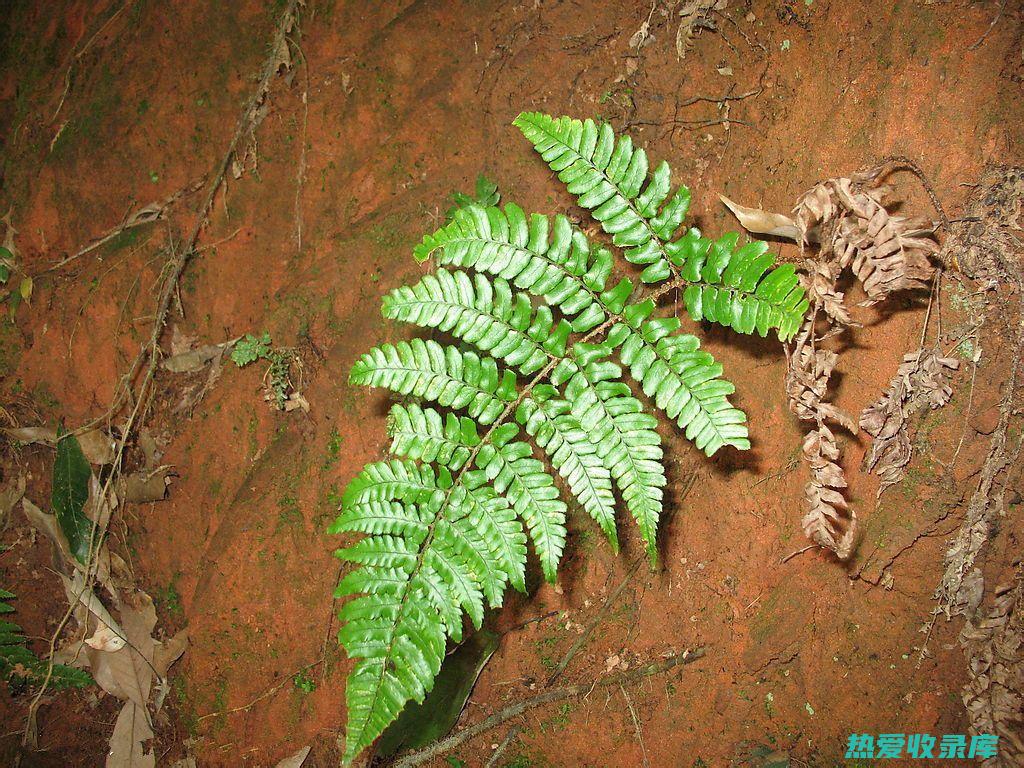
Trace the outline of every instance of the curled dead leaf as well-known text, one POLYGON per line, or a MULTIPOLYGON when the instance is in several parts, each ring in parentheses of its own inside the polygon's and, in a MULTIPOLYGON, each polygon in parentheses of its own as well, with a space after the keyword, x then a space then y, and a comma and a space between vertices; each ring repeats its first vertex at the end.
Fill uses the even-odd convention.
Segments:
POLYGON ((167 357, 161 363, 162 368, 173 373, 188 373, 197 371, 203 368, 206 364, 222 355, 224 351, 234 345, 238 338, 216 344, 206 345, 167 357))
POLYGON ((119 495, 128 503, 146 503, 158 501, 165 499, 171 466, 161 466, 151 470, 141 470, 121 478, 118 488, 119 495))
POLYGON ((31 525, 50 540, 56 549, 58 557, 58 562, 77 563, 71 552, 70 546, 66 537, 60 527, 55 516, 44 512, 27 498, 22 498, 22 504, 23 512, 31 525))
POLYGON ((62 574, 59 575, 64 586, 67 598, 72 606, 83 605, 95 620, 96 629, 90 638, 85 641, 94 651, 109 652, 118 652, 124 648, 128 639, 126 632, 112 616, 91 588, 88 588, 81 573, 75 572, 70 578, 62 574))
POLYGON ((801 238, 801 231, 794 220, 782 214, 768 212, 740 205, 723 195, 719 195, 720 199, 736 217, 742 226, 749 231, 758 234, 763 234, 786 238, 799 242, 801 238))
POLYGON ((311 750, 311 746, 305 746, 293 754, 285 758, 278 763, 274 768, 301 768, 311 750))

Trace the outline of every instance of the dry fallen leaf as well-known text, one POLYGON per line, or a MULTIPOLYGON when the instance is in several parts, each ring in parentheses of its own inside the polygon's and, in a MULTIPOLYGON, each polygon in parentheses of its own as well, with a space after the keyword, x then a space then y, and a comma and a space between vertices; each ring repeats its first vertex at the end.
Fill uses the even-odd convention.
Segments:
MULTIPOLYGON (((116 455, 118 442, 98 429, 91 429, 76 435, 84 456, 91 464, 104 465, 111 463, 116 455)), ((12 439, 23 444, 43 444, 53 446, 57 444, 57 434, 55 429, 44 427, 23 427, 2 430, 12 439)))
POLYGON ((744 228, 753 233, 771 235, 799 241, 801 234, 797 225, 790 217, 740 205, 723 195, 719 195, 720 199, 736 217, 744 228))
POLYGON ((178 325, 175 325, 172 330, 170 345, 171 355, 172 357, 181 355, 191 350, 196 345, 197 337, 185 334, 178 325))
POLYGON ((150 470, 142 470, 123 477, 118 485, 119 494, 127 503, 145 503, 159 501, 165 498, 168 481, 168 475, 171 469, 168 465, 150 470))
POLYGON ((300 768, 311 750, 311 746, 305 746, 292 755, 283 759, 277 764, 275 768, 300 768))
POLYGON ((37 530, 51 540, 62 560, 71 563, 77 562, 71 553, 70 546, 54 515, 45 513, 27 498, 22 498, 22 507, 25 515, 31 525, 37 530))
POLYGON ((116 653, 125 647, 128 636, 111 615, 92 589, 87 589, 82 574, 76 571, 71 578, 59 573, 69 601, 72 605, 83 605, 97 622, 97 627, 93 635, 85 641, 95 652, 116 653))
POLYGON ((122 708, 114 727, 109 743, 110 747, 104 768, 155 768, 156 760, 154 752, 144 750, 143 742, 148 741, 155 736, 145 709, 128 700, 122 708))
POLYGON ((161 367, 173 373, 188 373, 200 370, 209 362, 222 355, 225 350, 234 344, 237 339, 233 339, 219 344, 206 345, 168 357, 161 362, 161 367))

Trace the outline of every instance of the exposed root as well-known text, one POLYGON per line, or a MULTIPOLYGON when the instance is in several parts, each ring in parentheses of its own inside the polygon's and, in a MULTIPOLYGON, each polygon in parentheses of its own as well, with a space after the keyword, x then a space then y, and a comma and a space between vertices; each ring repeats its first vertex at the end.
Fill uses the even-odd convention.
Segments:
MULTIPOLYGON (((129 411, 121 432, 122 438, 109 473, 97 497, 101 504, 110 503, 111 494, 122 477, 124 453, 137 431, 144 422, 153 393, 152 385, 162 354, 160 342, 182 274, 196 251, 197 241, 243 137, 251 135, 263 118, 271 83, 282 65, 282 50, 287 57, 287 38, 296 24, 298 7, 301 0, 289 0, 275 31, 270 55, 263 65, 257 88, 248 103, 216 172, 209 183, 206 195, 189 235, 180 248, 172 247, 170 257, 161 273, 161 287, 153 320, 153 329, 147 344, 138 354, 118 388, 115 400, 104 419, 112 418, 128 403, 129 411)), ((76 598, 50 637, 47 673, 29 706, 22 744, 35 742, 37 713, 52 677, 57 643, 74 612, 76 598)), ((98 517, 90 531, 90 557, 86 563, 82 591, 77 598, 91 590, 96 578, 99 565, 95 556, 109 524, 109 518, 101 525, 98 517)))
POLYGON ((122 222, 94 240, 90 244, 46 269, 44 273, 58 270, 70 263, 96 250, 125 232, 137 227, 143 226, 166 218, 172 206, 182 198, 197 191, 202 187, 204 180, 199 180, 175 192, 164 200, 151 203, 126 216, 122 222))

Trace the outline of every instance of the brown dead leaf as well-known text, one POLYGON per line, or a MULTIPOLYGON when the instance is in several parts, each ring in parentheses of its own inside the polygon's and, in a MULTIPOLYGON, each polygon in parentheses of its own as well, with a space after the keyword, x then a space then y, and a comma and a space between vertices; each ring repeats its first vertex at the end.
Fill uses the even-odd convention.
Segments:
POLYGON ((57 552, 59 562, 76 563, 77 561, 71 553, 70 546, 54 515, 45 513, 27 498, 22 498, 22 507, 25 515, 31 525, 51 541, 57 552))
POLYGON ((147 503, 163 500, 166 495, 166 491, 169 481, 168 476, 171 470, 170 466, 164 466, 149 470, 141 470, 121 478, 118 487, 118 494, 128 503, 147 503))
POLYGON ((185 334, 179 325, 175 325, 172 330, 170 345, 171 357, 179 356, 191 350, 195 345, 198 339, 194 336, 185 334))
POLYGON ((301 393, 294 392, 289 394, 284 403, 283 411, 288 412, 298 409, 301 409, 304 413, 309 413, 310 407, 308 402, 301 393))
POLYGON ((154 676, 153 663, 155 644, 152 635, 156 622, 156 614, 151 598, 143 592, 138 592, 125 598, 120 607, 121 624, 127 644, 117 652, 107 653, 91 649, 86 650, 91 672, 98 685, 112 695, 135 703, 144 709, 148 701, 154 676))
POLYGON ((793 219, 782 214, 768 212, 761 210, 740 205, 723 195, 719 195, 720 199, 736 217, 742 226, 749 231, 758 234, 764 234, 786 238, 799 242, 801 235, 801 231, 793 219))
POLYGON ((152 663, 156 674, 161 677, 165 677, 169 669, 184 653, 188 644, 188 632, 183 629, 172 637, 160 643, 155 643, 152 663))
POLYGON ((220 357, 226 349, 233 345, 237 339, 233 339, 219 344, 206 345, 177 354, 164 359, 161 363, 162 368, 173 373, 188 373, 200 370, 210 361, 220 357))
POLYGON ((311 746, 305 746, 290 756, 285 758, 278 763, 275 768, 301 768, 311 750, 311 746))
POLYGON ((109 742, 110 748, 106 759, 105 768, 155 768, 156 762, 155 753, 151 750, 147 752, 143 743, 152 739, 154 734, 145 709, 132 701, 127 701, 121 709, 109 742))
POLYGON ((129 635, 118 624, 92 589, 87 589, 83 575, 76 571, 70 578, 59 573, 68 601, 75 607, 81 606, 87 609, 89 615, 82 618, 81 613, 77 613, 82 623, 95 628, 93 634, 84 642, 94 651, 115 654, 125 648, 129 635))
MULTIPOLYGON (((110 464, 116 456, 118 442, 98 429, 89 429, 75 436, 78 441, 86 458, 89 463, 100 466, 110 464)), ((10 438, 23 444, 43 444, 51 446, 55 446, 57 442, 57 434, 55 429, 44 427, 23 427, 3 430, 10 438)))

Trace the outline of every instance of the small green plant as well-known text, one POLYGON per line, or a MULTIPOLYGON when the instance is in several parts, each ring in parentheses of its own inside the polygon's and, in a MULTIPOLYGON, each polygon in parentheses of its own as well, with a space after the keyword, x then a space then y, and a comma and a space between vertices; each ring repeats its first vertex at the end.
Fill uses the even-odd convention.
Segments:
POLYGON ((311 676, 306 673, 301 672, 296 674, 293 680, 294 687, 306 694, 312 694, 316 689, 316 682, 311 676))
POLYGON ((291 410, 291 403, 306 403, 301 397, 299 389, 292 381, 292 368, 298 363, 301 370, 300 361, 294 349, 274 347, 270 333, 265 331, 261 336, 247 334, 236 342, 231 353, 231 359, 239 368, 243 368, 255 362, 262 360, 267 362, 268 366, 264 375, 265 399, 272 403, 278 410, 291 410))
POLYGON ((231 358, 238 368, 242 368, 261 359, 269 360, 272 349, 272 339, 270 333, 266 331, 259 337, 247 333, 243 338, 236 342, 231 353, 231 358))
MULTIPOLYGON (((0 676, 5 679, 12 692, 18 692, 26 688, 41 685, 47 674, 48 662, 37 657, 27 646, 27 642, 20 626, 4 619, 0 619, 0 676)), ((94 682, 87 672, 60 664, 54 664, 48 684, 49 689, 59 690, 71 688, 83 688, 94 682)), ((7 601, 16 599, 16 595, 4 589, 0 589, 0 614, 10 614, 16 609, 7 601)))
POLYGON ((13 321, 15 312, 22 303, 30 300, 33 290, 33 278, 22 273, 20 276, 15 254, 10 247, 0 246, 0 303, 6 302, 11 320, 13 321))
POLYGON ((407 400, 392 407, 388 422, 395 459, 369 464, 348 486, 331 532, 367 534, 337 556, 357 566, 340 581, 335 597, 351 597, 340 610, 340 641, 355 664, 347 682, 346 765, 369 746, 411 701, 423 702, 440 670, 448 639, 462 641, 465 617, 479 630, 487 606, 500 607, 508 585, 524 593, 528 534, 546 579, 553 582, 566 540, 566 508, 548 466, 562 477, 570 495, 589 513, 617 552, 616 494, 635 521, 652 563, 657 559, 657 531, 666 480, 656 407, 708 456, 725 447, 749 449, 746 415, 727 400, 734 388, 696 336, 680 331, 680 319, 659 309, 659 301, 681 292, 686 313, 695 321, 720 324, 743 334, 776 332, 781 340, 794 336, 809 305, 792 264, 776 267, 765 242, 741 244, 735 232, 712 241, 694 227, 677 234, 689 209, 690 190, 682 185, 673 190, 667 162, 649 172, 647 153, 605 124, 524 112, 514 122, 638 272, 615 281, 613 251, 592 241, 564 216, 527 215, 512 202, 501 208, 469 203, 414 248, 414 257, 440 266, 414 285, 393 289, 383 300, 383 316, 454 336, 459 345, 419 339, 377 346, 361 357, 351 370, 350 383, 388 388, 407 400), (642 403, 626 380, 627 370, 649 401, 642 403))
POLYGON ((458 210, 467 206, 474 205, 485 207, 496 206, 500 200, 500 195, 497 184, 487 178, 484 174, 480 174, 477 178, 475 185, 475 192, 471 194, 456 192, 452 194, 453 206, 449 208, 446 214, 446 219, 450 221, 458 210))

